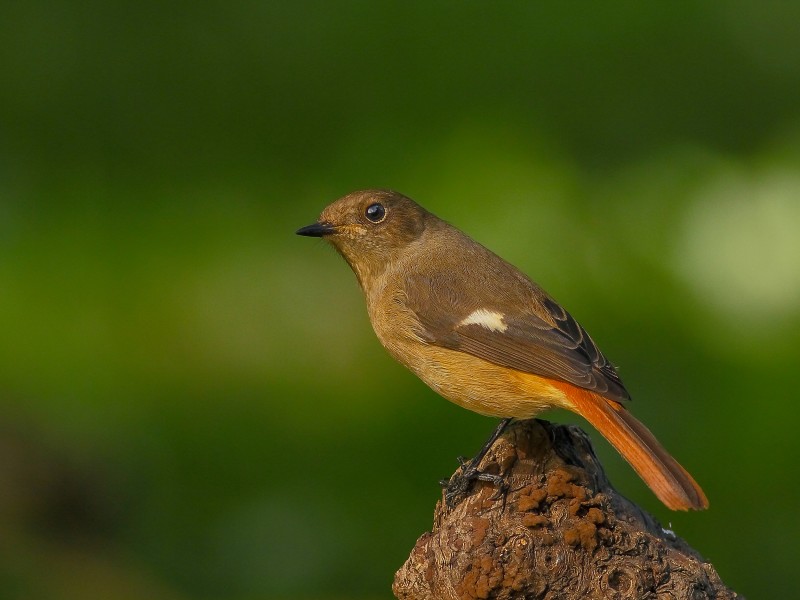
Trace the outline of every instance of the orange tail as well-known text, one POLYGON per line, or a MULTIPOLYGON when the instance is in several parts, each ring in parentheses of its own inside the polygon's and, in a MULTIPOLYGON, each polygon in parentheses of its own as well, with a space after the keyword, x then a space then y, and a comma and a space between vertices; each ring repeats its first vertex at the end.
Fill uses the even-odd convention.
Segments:
POLYGON ((661 445, 647 428, 630 414, 621 404, 607 399, 595 393, 566 384, 558 385, 567 395, 574 405, 577 412, 586 419, 609 441, 634 469, 660 500, 671 510, 699 510, 707 508, 709 504, 704 492, 691 476, 661 445))

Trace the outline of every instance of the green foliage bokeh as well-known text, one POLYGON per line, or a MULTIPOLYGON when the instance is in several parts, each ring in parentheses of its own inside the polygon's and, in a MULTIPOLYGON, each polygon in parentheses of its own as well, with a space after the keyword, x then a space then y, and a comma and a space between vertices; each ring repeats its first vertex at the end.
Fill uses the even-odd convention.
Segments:
POLYGON ((673 514, 659 504, 629 468, 593 431, 603 462, 617 487, 673 528, 717 567, 724 581, 742 593, 785 598, 793 586, 800 451, 796 378, 800 347, 800 42, 795 31, 800 9, 788 3, 725 3, 297 2, 113 3, 36 0, 0 8, 0 478, 0 598, 390 598, 391 578, 430 521, 439 479, 453 472, 456 456, 477 450, 494 423, 446 403, 388 357, 373 337, 354 276, 323 243, 293 236, 329 202, 355 188, 388 187, 408 194, 533 276, 575 315, 617 365, 634 398, 632 409, 699 480, 712 502, 706 514, 673 514))

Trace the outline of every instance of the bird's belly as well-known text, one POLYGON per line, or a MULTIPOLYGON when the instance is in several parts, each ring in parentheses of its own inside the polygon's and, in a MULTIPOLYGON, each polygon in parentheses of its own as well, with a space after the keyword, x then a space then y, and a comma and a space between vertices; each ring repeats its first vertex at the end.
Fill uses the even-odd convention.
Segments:
POLYGON ((493 364, 466 353, 421 343, 415 343, 413 348, 389 349, 396 358, 416 374, 430 387, 445 398, 465 408, 484 415, 502 417, 530 418, 547 409, 559 407, 568 409, 572 406, 562 391, 543 378, 493 364))

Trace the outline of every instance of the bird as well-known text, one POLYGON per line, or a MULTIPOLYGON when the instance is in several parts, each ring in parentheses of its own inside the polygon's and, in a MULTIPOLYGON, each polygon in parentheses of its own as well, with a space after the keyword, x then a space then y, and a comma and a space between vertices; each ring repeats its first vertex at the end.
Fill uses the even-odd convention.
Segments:
POLYGON ((708 507, 707 497, 689 473, 665 450, 655 437, 627 408, 631 398, 617 371, 581 325, 568 312, 527 275, 473 239, 402 194, 390 190, 372 189, 353 192, 324 207, 317 221, 296 231, 297 235, 324 238, 342 256, 354 272, 365 297, 369 318, 376 336, 388 353, 444 398, 475 413, 502 419, 491 436, 471 462, 461 459, 463 481, 482 480, 501 484, 499 476, 479 471, 479 462, 512 420, 532 418, 547 409, 562 408, 582 416, 610 442, 667 508, 674 510, 700 510, 708 507))

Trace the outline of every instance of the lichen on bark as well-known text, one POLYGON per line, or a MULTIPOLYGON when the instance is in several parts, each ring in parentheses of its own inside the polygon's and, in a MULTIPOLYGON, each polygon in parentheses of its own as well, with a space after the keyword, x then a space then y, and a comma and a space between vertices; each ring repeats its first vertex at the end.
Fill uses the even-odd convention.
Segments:
POLYGON ((654 518, 616 492, 607 479, 586 434, 577 427, 556 425, 540 420, 515 421, 493 447, 480 466, 482 470, 502 476, 507 488, 500 495, 491 483, 478 482, 451 507, 441 500, 436 505, 433 530, 420 536, 407 561, 396 574, 393 589, 399 600, 560 599, 612 598, 617 599, 727 599, 742 598, 724 585, 712 565, 672 532, 662 527, 654 518))

